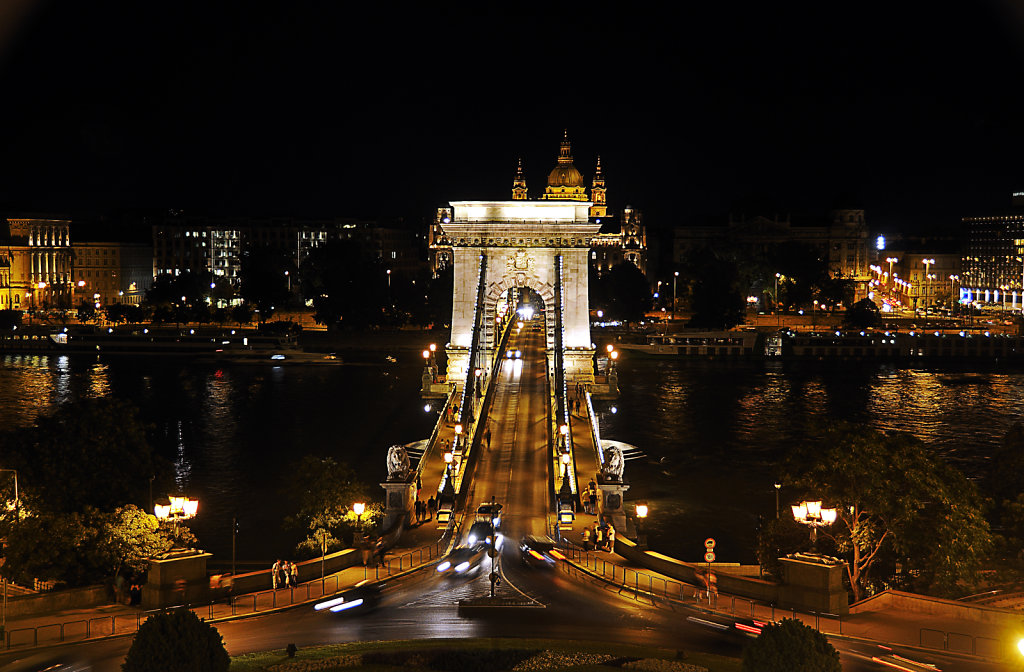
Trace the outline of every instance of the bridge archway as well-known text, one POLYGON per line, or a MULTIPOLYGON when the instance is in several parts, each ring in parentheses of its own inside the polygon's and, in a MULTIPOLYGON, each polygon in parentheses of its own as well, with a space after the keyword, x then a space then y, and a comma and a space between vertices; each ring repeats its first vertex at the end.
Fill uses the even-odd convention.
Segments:
POLYGON ((495 318, 498 301, 509 289, 529 287, 544 300, 547 349, 550 353, 556 345, 556 331, 560 321, 565 375, 568 381, 593 381, 593 352, 590 334, 588 287, 588 256, 592 239, 601 226, 589 222, 589 202, 522 201, 452 202, 452 215, 440 225, 452 246, 454 265, 452 334, 448 349, 448 379, 461 383, 472 368, 485 367, 493 361, 497 335, 495 318))

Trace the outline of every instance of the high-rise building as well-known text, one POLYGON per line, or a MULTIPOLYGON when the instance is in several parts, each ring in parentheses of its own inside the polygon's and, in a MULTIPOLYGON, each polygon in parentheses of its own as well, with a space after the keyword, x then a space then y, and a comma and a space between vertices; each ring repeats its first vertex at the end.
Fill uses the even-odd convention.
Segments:
POLYGON ((962 221, 965 229, 964 244, 961 263, 959 299, 963 302, 1006 303, 1008 298, 1016 308, 1024 295, 1024 206, 1024 191, 1013 194, 1013 207, 1000 214, 986 216, 964 217, 962 221))

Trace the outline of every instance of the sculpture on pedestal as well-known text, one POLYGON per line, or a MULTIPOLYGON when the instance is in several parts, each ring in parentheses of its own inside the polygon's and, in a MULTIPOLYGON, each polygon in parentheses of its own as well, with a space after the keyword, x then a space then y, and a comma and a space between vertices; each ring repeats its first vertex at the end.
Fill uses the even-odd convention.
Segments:
POLYGON ((621 449, 614 446, 605 448, 605 461, 601 468, 601 474, 605 480, 609 481, 622 482, 624 467, 624 459, 621 449))
POLYGON ((403 446, 398 445, 394 445, 389 448, 387 458, 388 481, 403 481, 408 479, 411 473, 410 463, 410 459, 406 450, 403 446))

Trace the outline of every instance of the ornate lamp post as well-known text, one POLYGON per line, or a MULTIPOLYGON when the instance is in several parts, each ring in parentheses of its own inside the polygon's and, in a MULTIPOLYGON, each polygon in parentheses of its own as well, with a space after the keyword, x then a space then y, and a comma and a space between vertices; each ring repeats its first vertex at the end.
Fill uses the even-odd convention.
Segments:
POLYGON ((173 522, 175 535, 175 543, 177 543, 177 539, 180 521, 194 518, 197 514, 199 502, 197 499, 192 499, 186 496, 168 496, 165 500, 155 503, 154 508, 154 513, 159 521, 169 520, 173 522))
POLYGON ((827 526, 834 523, 837 516, 836 508, 822 508, 820 499, 815 501, 805 501, 791 507, 795 520, 799 523, 809 526, 811 530, 812 549, 817 552, 817 531, 819 527, 827 526))
POLYGON ((359 502, 355 502, 352 507, 353 513, 355 513, 357 517, 357 531, 360 532, 362 531, 361 518, 365 510, 365 503, 359 502))
POLYGON ((646 503, 640 502, 635 505, 635 511, 637 522, 637 544, 639 548, 644 549, 646 548, 646 538, 642 531, 642 525, 649 512, 649 508, 646 503))

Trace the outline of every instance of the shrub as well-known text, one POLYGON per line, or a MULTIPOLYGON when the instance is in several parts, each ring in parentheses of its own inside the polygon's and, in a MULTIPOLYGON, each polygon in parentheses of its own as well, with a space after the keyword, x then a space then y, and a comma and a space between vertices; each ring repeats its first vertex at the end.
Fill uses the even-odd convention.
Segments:
POLYGON ((841 672, 838 652, 822 633, 793 619, 784 619, 779 623, 766 626, 759 637, 744 650, 742 665, 743 672, 841 672))
POLYGON ((225 649, 222 638, 215 627, 203 621, 191 611, 182 608, 174 611, 157 614, 151 617, 140 626, 122 667, 123 672, 151 672, 156 669, 165 672, 227 672, 230 665, 230 658, 225 649))

